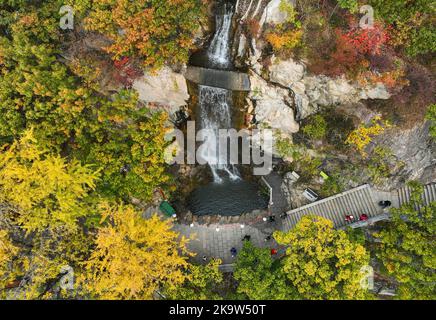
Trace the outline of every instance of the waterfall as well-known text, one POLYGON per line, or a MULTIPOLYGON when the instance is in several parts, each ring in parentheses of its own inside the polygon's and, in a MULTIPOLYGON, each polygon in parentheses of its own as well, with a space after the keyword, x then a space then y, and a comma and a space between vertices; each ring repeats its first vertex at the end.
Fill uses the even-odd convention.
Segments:
POLYGON ((229 3, 224 3, 224 13, 216 15, 216 22, 217 30, 212 40, 209 48, 207 52, 208 57, 210 61, 215 67, 220 68, 226 68, 231 65, 230 60, 230 32, 232 23, 233 11, 233 6, 229 3))
MULTIPOLYGON (((228 90, 219 88, 199 85, 199 119, 200 129, 206 129, 209 133, 202 145, 201 150, 199 155, 209 166, 213 175, 214 182, 219 183, 223 182, 223 178, 227 177, 233 181, 241 179, 237 168, 233 165, 229 164, 227 152, 223 152, 219 148, 219 129, 230 129, 232 125, 231 109, 232 105, 232 92, 228 90)), ((234 6, 230 3, 223 3, 216 17, 216 31, 207 51, 208 64, 213 68, 221 69, 231 67, 230 50, 230 33, 234 11, 234 6)))
MULTIPOLYGON (((198 102, 195 114, 196 120, 197 137, 202 141, 196 152, 198 162, 207 165, 213 177, 213 183, 199 186, 190 195, 187 202, 189 208, 194 215, 205 215, 216 214, 224 216, 231 216, 251 212, 256 209, 266 209, 268 205, 268 199, 262 195, 257 184, 251 181, 242 179, 236 165, 229 164, 231 159, 235 160, 231 152, 236 150, 220 142, 230 141, 236 142, 233 136, 231 140, 228 135, 219 137, 224 133, 221 129, 233 129, 233 91, 212 86, 230 80, 230 70, 235 70, 231 56, 232 41, 231 37, 232 23, 235 9, 234 0, 217 0, 216 21, 216 31, 207 49, 200 51, 191 58, 191 63, 201 69, 200 79, 194 83, 199 83, 198 92, 198 102)), ((240 0, 236 6, 240 5, 240 0)))
POLYGON ((231 112, 232 96, 231 91, 224 89, 199 85, 199 109, 200 128, 205 129, 214 134, 208 136, 201 149, 200 155, 208 164, 214 177, 214 182, 219 183, 224 182, 221 173, 224 173, 233 181, 240 179, 240 175, 236 167, 228 164, 228 157, 226 152, 220 152, 219 145, 219 140, 218 129, 230 129, 232 125, 231 120, 231 112))

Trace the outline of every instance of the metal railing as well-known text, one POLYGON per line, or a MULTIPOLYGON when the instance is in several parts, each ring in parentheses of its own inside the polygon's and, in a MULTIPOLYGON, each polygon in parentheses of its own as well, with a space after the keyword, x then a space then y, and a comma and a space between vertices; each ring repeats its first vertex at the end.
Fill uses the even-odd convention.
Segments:
POLYGON ((272 207, 273 203, 273 189, 270 184, 266 181, 266 180, 262 175, 261 179, 268 189, 269 191, 269 207, 272 207))

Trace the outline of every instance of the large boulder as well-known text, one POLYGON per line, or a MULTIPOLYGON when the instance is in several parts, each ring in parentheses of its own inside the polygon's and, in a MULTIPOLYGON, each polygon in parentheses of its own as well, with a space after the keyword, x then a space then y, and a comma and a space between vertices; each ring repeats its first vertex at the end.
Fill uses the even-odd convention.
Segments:
POLYGON ((133 82, 133 88, 138 92, 140 101, 157 104, 170 113, 173 113, 178 110, 181 106, 185 106, 189 97, 186 80, 182 74, 174 72, 169 67, 165 66, 155 74, 151 73, 148 73, 133 82))
POLYGON ((275 58, 272 58, 272 62, 270 68, 269 66, 269 71, 270 81, 276 83, 280 84, 287 87, 291 87, 303 78, 305 74, 305 68, 303 64, 298 63, 291 59, 287 60, 279 60, 275 58))

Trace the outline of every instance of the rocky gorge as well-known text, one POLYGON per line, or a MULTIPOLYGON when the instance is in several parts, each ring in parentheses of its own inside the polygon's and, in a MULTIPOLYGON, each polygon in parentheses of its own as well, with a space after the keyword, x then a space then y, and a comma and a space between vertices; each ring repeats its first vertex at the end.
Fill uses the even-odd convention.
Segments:
MULTIPOLYGON (((391 99, 391 92, 382 82, 364 84, 348 79, 344 76, 334 77, 309 73, 306 61, 291 57, 284 59, 275 55, 268 50, 268 45, 261 36, 262 28, 282 23, 286 18, 286 14, 280 10, 280 0, 237 0, 236 7, 231 51, 236 68, 249 74, 251 88, 246 97, 244 105, 239 107, 244 111, 248 127, 273 128, 280 137, 292 140, 294 135, 300 132, 302 121, 328 108, 335 110, 355 119, 356 123, 369 123, 378 113, 366 108, 365 104, 374 101, 391 99), (249 20, 258 22, 259 30, 256 34, 247 32, 244 23, 249 20)), ((404 130, 400 128, 393 128, 378 138, 378 142, 391 148, 397 160, 405 164, 393 173, 394 179, 380 183, 382 188, 389 189, 397 187, 410 179, 417 179, 425 182, 434 180, 435 165, 434 144, 428 137, 428 123, 417 124, 413 129, 404 130)), ((133 88, 138 91, 140 99, 146 103, 151 103, 155 108, 167 111, 174 119, 174 113, 181 109, 186 110, 190 96, 185 78, 186 66, 168 66, 155 74, 147 74, 135 80, 133 88)), ((200 45, 204 45, 210 37, 209 33, 210 27, 203 27, 198 33, 196 40, 200 45)), ((303 204, 304 200, 295 194, 302 192, 294 191, 287 192, 290 204, 303 204)), ((354 181, 349 183, 348 187, 372 181, 368 176, 360 175, 354 181)), ((285 177, 284 189, 291 189, 285 177)), ((342 159, 347 159, 347 155, 336 155, 342 159)), ((275 157, 281 156, 275 151, 275 157)))

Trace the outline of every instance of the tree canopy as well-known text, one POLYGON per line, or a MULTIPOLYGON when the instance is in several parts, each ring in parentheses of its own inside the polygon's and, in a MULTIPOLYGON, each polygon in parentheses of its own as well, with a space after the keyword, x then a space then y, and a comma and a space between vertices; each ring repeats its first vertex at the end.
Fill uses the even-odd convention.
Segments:
POLYGON ((333 229, 333 224, 330 220, 316 216, 304 216, 293 229, 286 233, 277 232, 273 235, 279 244, 286 246, 286 253, 283 259, 283 268, 288 280, 296 289, 300 297, 304 299, 364 299, 369 297, 367 289, 361 286, 362 276, 361 268, 369 265, 369 255, 363 246, 350 240, 345 231, 333 229))
POLYGON ((171 230, 172 224, 168 221, 163 221, 155 215, 149 219, 143 219, 137 211, 131 206, 103 204, 101 208, 103 226, 98 229, 95 242, 96 247, 84 265, 85 270, 82 280, 82 287, 85 294, 104 299, 152 299, 156 291, 166 287, 170 289, 174 289, 184 283, 187 277, 186 270, 188 266, 186 259, 190 254, 186 248, 187 240, 182 238, 179 242, 177 233, 171 230))
POLYGON ((392 220, 379 232, 375 235, 382 241, 380 245, 377 249, 377 256, 381 261, 384 267, 386 274, 393 277, 398 283, 398 299, 435 299, 436 293, 434 284, 436 280, 436 252, 434 240, 436 231, 436 202, 424 205, 421 197, 423 193, 423 187, 418 183, 412 182, 408 184, 412 190, 411 201, 397 209, 391 209, 392 220))

